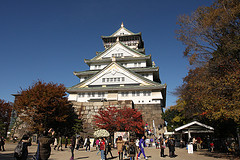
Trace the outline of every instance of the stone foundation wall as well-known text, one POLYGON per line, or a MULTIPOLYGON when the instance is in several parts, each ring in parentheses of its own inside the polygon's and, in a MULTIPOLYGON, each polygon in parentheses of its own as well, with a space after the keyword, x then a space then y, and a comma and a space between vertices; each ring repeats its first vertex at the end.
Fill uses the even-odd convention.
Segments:
POLYGON ((161 114, 162 114, 163 110, 160 104, 134 104, 134 108, 142 112, 143 117, 143 121, 148 124, 149 129, 153 130, 153 119, 154 121, 157 135, 159 135, 159 133, 164 133, 164 124, 165 124, 161 114))
POLYGON ((103 109, 109 107, 109 106, 121 108, 124 107, 134 108, 137 109, 142 112, 144 122, 147 122, 151 128, 153 120, 155 121, 155 125, 157 128, 160 124, 161 125, 163 126, 164 122, 161 118, 162 109, 160 105, 152 104, 141 104, 134 105, 132 101, 131 100, 127 100, 125 101, 118 101, 98 102, 72 102, 75 109, 75 111, 83 121, 83 127, 85 132, 83 136, 86 136, 86 134, 91 136, 96 129, 96 125, 95 127, 93 120, 94 119, 94 115, 96 115, 100 109, 103 109))
POLYGON ((83 128, 85 133, 81 133, 86 135, 82 135, 84 136, 89 135, 91 136, 94 132, 96 130, 96 126, 95 126, 93 121, 94 119, 94 115, 96 115, 100 109, 103 109, 109 107, 109 106, 114 107, 121 108, 126 106, 127 107, 132 108, 132 101, 128 100, 124 101, 118 101, 100 102, 72 102, 75 109, 75 111, 83 121, 83 128))

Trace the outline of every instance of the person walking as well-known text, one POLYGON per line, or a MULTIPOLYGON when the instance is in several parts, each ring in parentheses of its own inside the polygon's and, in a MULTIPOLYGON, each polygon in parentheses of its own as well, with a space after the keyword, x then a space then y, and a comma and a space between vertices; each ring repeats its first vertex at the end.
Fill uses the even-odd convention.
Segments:
POLYGON ((101 160, 105 160, 105 148, 106 150, 105 138, 102 138, 100 142, 100 148, 101 156, 101 160))
POLYGON ((162 138, 160 138, 159 142, 160 140, 160 148, 161 150, 160 155, 161 157, 165 157, 164 154, 164 150, 166 146, 165 145, 165 140, 162 138))
POLYGON ((55 151, 58 145, 58 141, 57 138, 54 138, 54 145, 53 143, 54 147, 54 149, 55 151))
POLYGON ((148 146, 145 144, 145 136, 142 136, 141 140, 140 138, 139 144, 140 152, 138 154, 138 159, 140 159, 140 155, 143 154, 144 158, 147 159, 148 159, 145 154, 144 149, 144 148, 148 146))
POLYGON ((71 139, 70 150, 71 148, 71 155, 72 153, 70 160, 73 160, 74 158, 74 152, 76 141, 76 137, 73 135, 71 139))
POLYGON ((110 153, 112 159, 113 157, 111 150, 111 142, 108 142, 106 149, 106 160, 107 158, 108 153, 110 153))
POLYGON ((65 148, 67 148, 68 142, 68 137, 66 135, 65 140, 65 148))
POLYGON ((137 152, 137 147, 134 141, 134 139, 130 139, 128 150, 128 154, 130 158, 130 160, 134 160, 137 152))
POLYGON ((74 149, 79 150, 80 144, 80 137, 77 137, 76 140, 76 148, 74 149))
POLYGON ((85 140, 85 144, 84 144, 86 147, 86 152, 89 148, 89 153, 90 151, 90 146, 91 142, 90 141, 90 137, 88 136, 85 140))
POLYGON ((117 143, 117 148, 119 156, 119 160, 123 160, 123 153, 124 141, 122 140, 122 136, 121 136, 119 137, 118 138, 118 139, 116 143, 117 143))
POLYGON ((174 138, 170 138, 168 141, 169 153, 169 157, 175 157, 175 152, 174 154, 175 148, 175 143, 174 138))
POLYGON ((63 151, 62 148, 62 136, 59 136, 58 145, 58 149, 57 149, 59 152, 59 147, 61 151, 63 151))
POLYGON ((48 160, 48 157, 49 159, 51 153, 51 149, 50 145, 54 142, 54 136, 53 138, 55 131, 54 133, 53 129, 48 130, 50 131, 44 131, 43 134, 44 135, 39 138, 39 160, 48 160), (50 132, 52 137, 49 137, 48 135, 50 132))
POLYGON ((5 148, 4 147, 6 139, 2 136, 0 138, 0 151, 5 151, 5 148))
POLYGON ((99 150, 99 142, 100 142, 98 138, 97 137, 96 144, 96 150, 99 150))

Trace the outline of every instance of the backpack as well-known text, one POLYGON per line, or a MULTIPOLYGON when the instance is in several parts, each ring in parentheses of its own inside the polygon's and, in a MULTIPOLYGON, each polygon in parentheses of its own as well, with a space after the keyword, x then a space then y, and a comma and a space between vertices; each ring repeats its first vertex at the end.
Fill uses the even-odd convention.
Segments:
POLYGON ((14 151, 14 157, 18 158, 22 156, 23 148, 23 142, 20 141, 16 147, 14 151))
POLYGON ((129 154, 135 154, 136 153, 134 145, 130 145, 129 148, 129 154))

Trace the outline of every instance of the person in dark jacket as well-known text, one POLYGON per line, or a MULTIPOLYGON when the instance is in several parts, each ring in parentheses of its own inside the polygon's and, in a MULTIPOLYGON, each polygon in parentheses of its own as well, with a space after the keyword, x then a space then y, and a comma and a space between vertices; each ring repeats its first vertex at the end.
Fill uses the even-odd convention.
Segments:
POLYGON ((164 154, 165 145, 165 141, 164 138, 161 137, 159 141, 160 141, 160 146, 161 152, 160 153, 161 157, 165 157, 164 154))
POLYGON ((76 142, 76 137, 74 136, 72 136, 71 141, 70 147, 72 155, 70 159, 71 160, 75 159, 74 158, 74 150, 76 142))
POLYGON ((1 151, 5 151, 4 144, 5 146, 5 138, 2 136, 0 136, 0 151, 3 150, 1 151))
POLYGON ((130 159, 130 160, 134 160, 137 153, 137 149, 138 150, 136 145, 134 141, 134 139, 130 139, 129 147, 128 148, 128 152, 130 159))
POLYGON ((48 160, 48 157, 49 159, 51 153, 51 149, 50 145, 54 142, 54 134, 55 132, 51 129, 48 131, 44 131, 43 134, 44 135, 39 138, 39 160, 48 160), (49 137, 48 134, 51 133, 52 135, 52 137, 49 137))
POLYGON ((27 160, 28 156, 28 146, 31 146, 31 142, 29 136, 27 135, 23 135, 22 140, 21 138, 20 143, 24 143, 23 144, 22 154, 21 157, 16 157, 17 160, 27 160))
POLYGON ((168 141, 169 153, 169 157, 175 157, 175 152, 174 154, 175 150, 175 142, 174 138, 170 138, 168 141))

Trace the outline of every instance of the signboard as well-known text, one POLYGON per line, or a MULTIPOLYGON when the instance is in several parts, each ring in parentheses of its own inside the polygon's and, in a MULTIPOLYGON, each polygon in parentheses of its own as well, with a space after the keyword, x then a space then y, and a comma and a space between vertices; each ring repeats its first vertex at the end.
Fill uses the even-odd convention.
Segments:
POLYGON ((114 132, 114 144, 116 148, 116 139, 121 136, 124 142, 125 141, 129 141, 129 132, 114 132))
POLYGON ((193 154, 193 145, 192 144, 188 144, 188 152, 189 154, 193 154))

